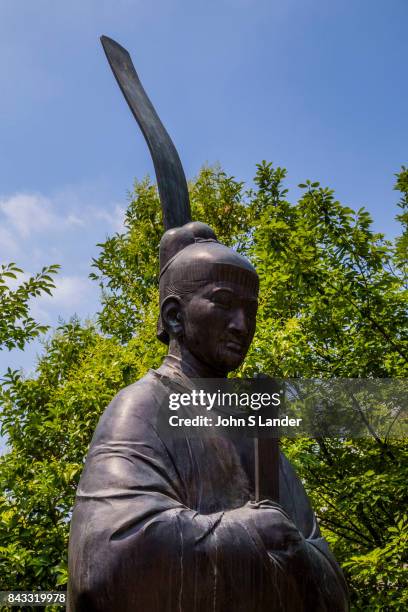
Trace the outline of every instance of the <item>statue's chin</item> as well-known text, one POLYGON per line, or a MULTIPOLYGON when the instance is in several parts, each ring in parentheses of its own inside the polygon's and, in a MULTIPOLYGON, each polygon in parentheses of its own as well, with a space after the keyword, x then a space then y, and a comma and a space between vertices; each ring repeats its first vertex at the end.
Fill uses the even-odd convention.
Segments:
POLYGON ((193 350, 197 347, 192 348, 188 347, 192 355, 208 368, 214 371, 215 376, 223 375, 238 368, 244 361, 247 351, 247 347, 237 343, 227 343, 219 342, 218 346, 211 351, 205 351, 193 350))
POLYGON ((224 349, 220 355, 219 353, 219 358, 218 362, 220 366, 219 370, 231 371, 237 369, 243 362, 245 358, 245 354, 242 353, 242 351, 224 349))

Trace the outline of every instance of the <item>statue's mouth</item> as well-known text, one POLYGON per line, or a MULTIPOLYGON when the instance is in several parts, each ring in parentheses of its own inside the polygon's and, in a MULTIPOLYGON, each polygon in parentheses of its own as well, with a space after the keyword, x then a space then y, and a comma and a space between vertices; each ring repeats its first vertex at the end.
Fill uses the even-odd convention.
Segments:
POLYGON ((245 351, 245 345, 242 343, 236 340, 228 340, 226 343, 226 348, 232 351, 240 354, 245 351))

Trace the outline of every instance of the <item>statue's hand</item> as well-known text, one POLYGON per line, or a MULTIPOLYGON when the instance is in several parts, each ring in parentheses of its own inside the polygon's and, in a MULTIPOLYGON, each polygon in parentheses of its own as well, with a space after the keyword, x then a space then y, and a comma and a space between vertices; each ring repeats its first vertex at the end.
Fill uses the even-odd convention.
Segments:
POLYGON ((285 550, 300 543, 303 539, 299 531, 279 504, 267 499, 255 502, 251 501, 246 503, 243 507, 233 511, 231 514, 236 513, 236 518, 244 521, 255 538, 259 537, 268 551, 279 550, 285 550))

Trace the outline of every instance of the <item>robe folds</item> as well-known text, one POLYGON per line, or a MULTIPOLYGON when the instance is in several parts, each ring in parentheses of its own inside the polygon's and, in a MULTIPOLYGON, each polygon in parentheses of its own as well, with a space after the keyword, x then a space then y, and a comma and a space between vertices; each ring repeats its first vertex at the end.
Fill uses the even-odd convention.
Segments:
POLYGON ((348 609, 347 591, 341 571, 320 532, 302 485, 283 454, 280 461, 280 504, 271 501, 253 502, 253 441, 248 439, 163 437, 159 427, 164 401, 171 387, 171 373, 164 364, 158 371, 151 370, 138 382, 124 389, 115 397, 102 416, 94 435, 79 486, 71 524, 69 557, 68 611, 74 612, 342 612, 348 609))

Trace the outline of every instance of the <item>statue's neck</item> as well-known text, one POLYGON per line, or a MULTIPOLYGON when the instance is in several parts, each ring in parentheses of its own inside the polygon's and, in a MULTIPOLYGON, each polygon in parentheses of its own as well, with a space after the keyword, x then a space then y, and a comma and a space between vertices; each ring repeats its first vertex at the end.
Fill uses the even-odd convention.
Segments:
POLYGON ((197 358, 182 345, 172 340, 169 347, 169 351, 165 361, 174 368, 177 369, 188 378, 227 378, 227 372, 221 372, 204 363, 197 358))

